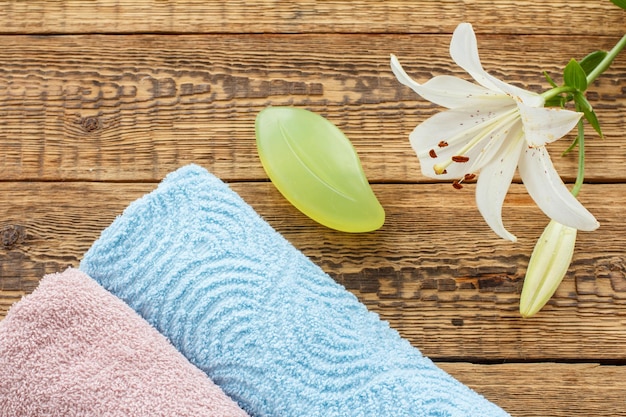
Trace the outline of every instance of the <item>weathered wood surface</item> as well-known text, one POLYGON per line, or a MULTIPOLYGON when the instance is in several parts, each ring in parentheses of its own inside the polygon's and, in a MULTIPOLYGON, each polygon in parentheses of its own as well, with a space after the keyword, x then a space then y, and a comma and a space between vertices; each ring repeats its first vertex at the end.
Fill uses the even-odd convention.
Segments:
MULTIPOLYGON (((358 151, 371 182, 423 182, 417 159, 406 138, 414 126, 439 110, 398 83, 389 69, 389 53, 396 53, 414 78, 425 81, 435 74, 452 74, 467 77, 451 60, 447 51, 450 35, 267 35, 163 36, 126 36, 0 37, 0 127, 0 177, 12 180, 56 180, 155 181, 189 160, 200 163, 225 180, 266 179, 255 150, 254 119, 259 110, 269 105, 294 105, 320 112, 344 130, 358 151)), ((549 87, 542 76, 543 69, 558 77, 559 65, 564 66, 571 57, 581 57, 598 48, 611 48, 615 37, 530 36, 506 38, 491 35, 478 38, 485 67, 539 92, 549 87), (559 45, 545 65, 546 45, 559 45)), ((592 89, 588 97, 600 115, 605 138, 601 141, 594 132, 588 135, 587 178, 591 181, 624 181, 626 177, 623 167, 626 145, 622 135, 625 128, 626 59, 621 56, 592 89)), ((563 158, 556 151, 554 159, 560 174, 568 181, 576 175, 576 153, 563 158)), ((553 145, 555 151, 565 150, 570 141, 565 139, 553 145)))
MULTIPOLYGON (((592 86, 588 96, 600 118, 606 138, 588 133, 587 183, 579 197, 602 223, 599 231, 579 234, 576 252, 567 277, 547 307, 533 319, 521 320, 516 309, 530 251, 547 222, 519 183, 512 186, 504 208, 505 223, 520 240, 514 244, 497 239, 475 209, 472 183, 460 191, 424 178, 407 138, 414 126, 439 110, 397 83, 389 68, 389 53, 395 53, 411 75, 422 82, 439 73, 467 77, 448 56, 449 35, 460 20, 474 23, 485 68, 497 76, 538 92, 548 87, 541 73, 546 69, 554 78, 570 58, 579 58, 596 49, 609 49, 626 30, 626 15, 607 1, 534 2, 484 1, 259 1, 252 7, 244 1, 93 1, 0 1, 0 319, 5 315, 10 305, 35 288, 42 275, 77 264, 94 239, 131 201, 152 190, 165 174, 189 162, 198 163, 230 183, 272 226, 448 371, 517 416, 626 416, 626 228, 623 218, 626 207, 626 54, 619 56, 610 70, 592 86), (254 134, 255 115, 267 105, 294 105, 321 113, 344 130, 357 149, 367 175, 388 215, 380 231, 359 235, 339 233, 315 224, 289 205, 269 183, 256 154, 254 134)), ((558 157, 572 136, 550 146, 557 170, 571 183, 576 173, 576 154, 558 157)))
POLYGON ((583 0, 542 2, 530 0, 433 0, 427 1, 381 0, 304 0, 292 1, 258 0, 251 2, 243 0, 181 0, 173 1, 151 0, 39 0, 17 1, 0 1, 1 33, 136 33, 140 32, 177 33, 388 33, 436 33, 453 30, 459 20, 481 23, 481 31, 524 34, 539 32, 556 34, 572 32, 621 36, 626 20, 608 0, 583 0))
POLYGON ((560 417, 583 416, 626 416, 623 382, 626 375, 626 366, 600 366, 596 364, 555 364, 551 363, 529 364, 475 365, 464 363, 440 363, 441 367, 491 400, 499 404, 516 417, 534 417, 541 416, 560 417))

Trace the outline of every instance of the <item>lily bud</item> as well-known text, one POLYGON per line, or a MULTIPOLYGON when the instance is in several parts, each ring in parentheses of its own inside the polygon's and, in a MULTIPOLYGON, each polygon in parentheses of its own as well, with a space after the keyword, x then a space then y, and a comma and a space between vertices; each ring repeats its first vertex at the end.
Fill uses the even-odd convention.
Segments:
POLYGON ((536 244, 530 259, 527 270, 520 300, 520 314, 525 318, 533 316, 543 307, 552 296, 561 282, 568 269, 572 259, 576 240, 577 229, 569 227, 555 221, 551 220, 536 244))

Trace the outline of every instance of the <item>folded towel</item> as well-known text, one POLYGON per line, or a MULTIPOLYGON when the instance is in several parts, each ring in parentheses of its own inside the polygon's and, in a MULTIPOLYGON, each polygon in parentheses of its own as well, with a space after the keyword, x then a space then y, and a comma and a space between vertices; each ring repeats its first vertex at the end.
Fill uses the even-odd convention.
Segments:
POLYGON ((230 399, 201 371, 192 365, 157 331, 125 304, 77 269, 69 269, 62 273, 45 276, 35 291, 13 306, 4 320, 0 322, 0 416, 22 417, 67 416, 194 416, 246 416, 245 412, 230 399))
POLYGON ((356 416, 396 417, 409 416, 506 416, 506 413, 442 371, 346 290, 289 243, 223 182, 196 165, 189 165, 167 176, 156 190, 131 204, 102 234, 83 258, 80 267, 109 290, 124 300, 167 337, 190 361, 203 370, 250 414, 257 416, 356 416))

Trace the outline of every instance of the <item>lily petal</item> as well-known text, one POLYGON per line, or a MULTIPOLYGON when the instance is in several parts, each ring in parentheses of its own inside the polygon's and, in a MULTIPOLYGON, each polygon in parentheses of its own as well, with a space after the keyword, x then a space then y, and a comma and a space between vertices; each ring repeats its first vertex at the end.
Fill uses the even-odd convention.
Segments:
POLYGON ((521 88, 501 81, 494 77, 492 77, 493 82, 498 84, 501 90, 508 95, 517 99, 517 101, 531 107, 543 107, 545 103, 544 98, 540 95, 536 93, 525 90, 521 88))
POLYGON ((460 23, 454 31, 450 46, 450 54, 454 61, 469 74, 480 84, 486 88, 492 90, 501 91, 497 84, 493 82, 493 78, 484 70, 480 61, 478 50, 477 41, 472 25, 468 23, 460 23))
POLYGON ((518 107, 523 124, 526 137, 526 141, 530 147, 538 147, 554 141, 564 136, 575 127, 582 115, 582 113, 557 108, 531 107, 519 102, 518 107))
POLYGON ((393 73, 396 77, 399 82, 404 85, 412 89, 419 94, 418 90, 422 85, 413 80, 405 71, 394 54, 390 54, 390 65, 393 73))
POLYGON ((495 158, 484 166, 479 175, 476 188, 476 203, 479 210, 486 222, 496 234, 502 238, 514 242, 518 239, 506 230, 503 224, 502 217, 502 209, 503 203, 511 183, 521 153, 524 146, 524 140, 515 140, 514 136, 518 136, 522 135, 521 126, 519 128, 508 133, 512 140, 506 140, 499 157, 495 158))
POLYGON ((539 107, 543 106, 544 102, 543 98, 539 95, 506 83, 494 77, 484 70, 480 61, 476 37, 471 24, 467 23, 462 23, 457 26, 454 32, 450 45, 450 54, 454 61, 469 74, 480 84, 488 89, 499 91, 517 98, 528 105, 535 107, 539 107))
POLYGON ((507 105, 512 100, 508 95, 498 93, 457 77, 445 75, 433 77, 424 84, 419 84, 407 75, 395 55, 391 55, 391 65, 392 71, 400 83, 410 88, 423 98, 440 106, 448 108, 455 108, 469 106, 478 106, 483 105, 483 102, 493 105, 507 105), (494 104, 495 100, 499 102, 494 104))
POLYGON ((478 171, 497 152, 497 148, 486 146, 489 141, 498 141, 499 135, 497 119, 515 107, 511 105, 507 108, 496 107, 492 109, 488 107, 478 108, 467 108, 447 110, 436 114, 417 126, 409 136, 411 144, 418 156, 423 174, 431 178, 442 179, 458 179, 470 171, 478 171), (469 164, 465 163, 454 163, 449 166, 446 174, 436 174, 433 168, 434 165, 443 163, 456 155, 464 155, 470 158, 469 164), (472 140, 476 142, 469 151, 463 151, 472 140), (489 155, 485 154, 485 149, 489 149, 489 155))
POLYGON ((568 190, 556 171, 545 147, 525 148, 519 162, 519 172, 529 194, 543 212, 552 219, 566 226, 585 231, 593 231, 599 227, 599 223, 595 218, 568 190))

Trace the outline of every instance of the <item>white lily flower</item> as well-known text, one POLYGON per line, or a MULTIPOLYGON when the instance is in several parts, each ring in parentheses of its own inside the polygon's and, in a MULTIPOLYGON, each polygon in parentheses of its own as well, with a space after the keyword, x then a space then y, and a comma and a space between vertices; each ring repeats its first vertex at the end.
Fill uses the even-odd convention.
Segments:
POLYGON ((408 76, 395 56, 391 55, 391 68, 397 79, 425 99, 448 109, 433 116, 416 127, 410 135, 410 141, 418 156, 423 174, 436 179, 454 179, 454 188, 462 188, 461 182, 473 179, 480 170, 476 188, 476 204, 486 222, 499 237, 513 241, 517 238, 505 229, 502 219, 502 206, 517 167, 529 194, 546 215, 562 224, 584 231, 595 230, 600 224, 569 191, 554 168, 545 145, 564 136, 577 124, 583 114, 559 108, 545 108, 543 96, 498 80, 485 71, 480 62, 475 34, 470 23, 462 23, 455 29, 450 46, 450 53, 454 61, 476 81, 478 85, 453 76, 437 76, 420 85, 408 76))
POLYGON ((567 272, 573 256, 577 233, 576 229, 561 224, 552 220, 545 229, 535 246, 529 262, 520 299, 520 314, 524 317, 531 317, 541 309, 553 295, 567 272))

